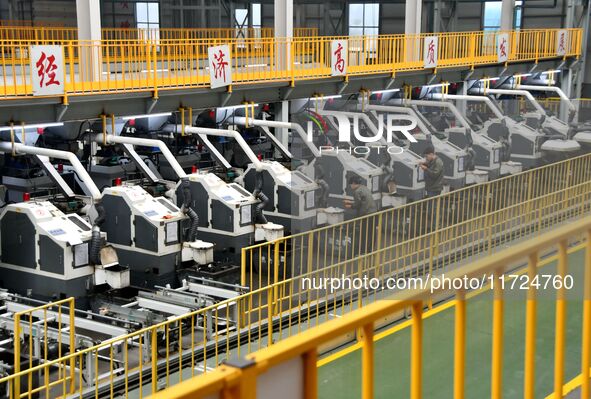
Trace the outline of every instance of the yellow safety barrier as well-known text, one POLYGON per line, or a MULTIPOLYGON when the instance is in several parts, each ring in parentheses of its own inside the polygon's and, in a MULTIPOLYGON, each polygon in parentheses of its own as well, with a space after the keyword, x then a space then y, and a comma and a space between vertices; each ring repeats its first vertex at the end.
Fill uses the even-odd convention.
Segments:
MULTIPOLYGON (((361 346, 361 397, 367 399, 374 398, 374 363, 375 355, 373 333, 376 323, 389 316, 403 311, 412 313, 411 330, 410 365, 398 364, 400 368, 410 368, 410 399, 422 398, 423 378, 434 378, 423 373, 423 310, 434 298, 446 296, 454 299, 455 318, 454 337, 454 356, 447 366, 453 370, 454 398, 465 398, 467 331, 466 291, 446 287, 432 290, 428 288, 404 291, 388 300, 379 301, 364 308, 288 339, 278 344, 247 356, 243 367, 223 366, 205 376, 196 378, 152 396, 153 399, 179 399, 201 397, 253 398, 276 391, 263 377, 272 373, 274 379, 303 388, 303 397, 310 399, 318 397, 317 356, 323 345, 348 333, 362 331, 361 346)), ((537 264, 543 252, 555 248, 558 253, 557 277, 565 281, 568 266, 567 251, 569 240, 586 238, 585 254, 584 291, 580 294, 584 304, 582 312, 581 365, 582 385, 581 398, 590 398, 591 316, 591 216, 498 253, 493 257, 487 257, 451 272, 449 278, 454 279, 490 277, 494 284, 493 318, 492 325, 491 398, 502 398, 504 334, 508 333, 504 325, 503 315, 507 300, 502 288, 503 275, 512 265, 525 260, 531 283, 526 286, 528 297, 525 315, 526 334, 525 339, 525 374, 523 379, 525 398, 534 399, 534 377, 536 370, 536 333, 538 329, 552 330, 552 324, 538 325, 536 318, 537 298, 534 280, 539 275, 537 264)), ((562 398, 565 372, 566 292, 565 284, 561 284, 556 290, 554 378, 554 399, 562 398)))
MULTIPOLYGON (((484 195, 501 202, 498 206, 491 206, 485 213, 455 218, 455 223, 425 230, 403 239, 377 241, 369 249, 324 265, 318 263, 303 273, 251 291, 239 296, 131 333, 47 362, 16 374, 0 379, 0 386, 6 383, 13 393, 16 381, 38 373, 49 373, 49 383, 43 382, 40 387, 41 397, 51 398, 68 393, 57 389, 70 379, 51 372, 74 361, 76 393, 98 397, 99 393, 127 397, 133 389, 141 397, 183 381, 192 376, 207 373, 225 360, 234 359, 272 345, 286 338, 375 302, 387 294, 379 289, 358 287, 342 287, 333 289, 317 289, 313 282, 333 278, 375 278, 382 280, 398 276, 418 277, 437 272, 451 273, 463 262, 498 252, 506 243, 537 236, 561 223, 582 218, 591 213, 591 154, 520 174, 518 178, 485 190, 484 195), (493 196, 493 190, 499 189, 501 194, 493 196)), ((461 209, 447 195, 423 201, 422 210, 450 208, 453 216, 461 209)), ((468 194, 464 210, 471 215, 470 207, 481 209, 487 206, 476 201, 476 197, 468 194)), ((424 216, 412 222, 418 231, 427 224, 424 216)), ((380 213, 382 220, 382 224, 389 220, 380 213)))
MULTIPOLYGON (((253 38, 253 39, 270 38, 274 36, 274 28, 258 28, 244 27, 242 28, 153 28, 149 29, 137 28, 103 28, 101 38, 105 41, 137 40, 146 41, 173 40, 218 39, 253 38)), ((0 25, 0 41, 28 41, 33 44, 37 42, 55 42, 72 41, 78 39, 78 28, 46 26, 39 25, 34 27, 21 25, 0 25)), ((300 28, 296 27, 293 31, 293 37, 306 37, 318 35, 318 28, 300 28)))
MULTIPOLYGON (((257 288, 277 282, 286 277, 296 276, 342 262, 352 257, 379 249, 393 246, 401 242, 409 242, 408 251, 423 254, 428 257, 427 270, 416 271, 419 275, 434 268, 438 254, 437 246, 442 246, 448 255, 440 261, 444 263, 456 263, 484 250, 479 248, 482 244, 481 240, 474 240, 475 237, 488 237, 489 241, 497 239, 501 242, 511 240, 511 236, 494 238, 503 231, 496 230, 500 222, 493 217, 482 221, 481 217, 518 206, 528 204, 537 199, 574 185, 585 183, 591 179, 591 156, 583 156, 508 176, 485 183, 466 187, 442 195, 434 199, 426 199, 333 225, 289 236, 273 241, 242 248, 242 264, 241 285, 257 288), (421 240, 431 233, 451 229, 448 234, 436 235, 435 241, 421 240), (465 224, 475 220, 481 220, 479 225, 465 224), (456 246, 464 251, 449 252, 456 246)), ((486 242, 484 248, 489 251, 493 246, 493 242, 486 242)), ((529 226, 539 230, 541 226, 529 226)), ((543 214, 537 220, 543 221, 543 214)))
MULTIPOLYGON (((234 85, 275 81, 284 81, 293 84, 298 80, 332 78, 330 49, 333 39, 348 40, 348 76, 418 70, 424 69, 422 44, 429 34, 415 35, 391 35, 347 37, 242 38, 234 39, 143 40, 89 41, 62 41, 65 76, 65 96, 111 93, 148 91, 157 96, 158 90, 164 90, 209 87, 210 81, 207 58, 207 48, 228 43, 231 53, 232 77, 234 85)), ((497 32, 477 32, 439 33, 438 68, 467 67, 497 63, 496 44, 497 32)), ((33 95, 29 54, 31 42, 27 41, 0 41, 0 98, 29 97, 33 95)), ((557 29, 511 31, 511 49, 508 62, 533 61, 557 57, 556 44, 557 29)), ((563 57, 579 56, 581 52, 581 29, 569 29, 567 36, 567 52, 563 57)))
MULTIPOLYGON (((559 115, 561 105, 563 100, 559 98, 555 97, 550 97, 548 98, 538 99, 538 101, 543 108, 548 111, 554 115, 559 115)), ((573 99, 571 101, 575 107, 579 109, 579 113, 582 110, 591 109, 591 99, 583 98, 573 99)), ((527 100, 520 98, 520 108, 522 112, 526 112, 528 108, 527 100)), ((586 120, 582 120, 581 122, 587 121, 586 120)), ((588 119, 591 119, 589 117, 585 117, 588 119)), ((583 118, 585 119, 584 115, 583 118)))
MULTIPOLYGON (((32 368, 37 360, 41 362, 47 362, 49 358, 48 347, 51 341, 57 340, 58 357, 66 356, 62 349, 63 344, 68 344, 70 353, 75 353, 75 302, 73 297, 49 303, 14 313, 14 374, 20 373, 24 358, 28 359, 28 369, 32 368), (26 354, 22 352, 21 347, 23 343, 28 349, 26 354), (21 335, 24 339, 21 344, 21 335)), ((74 388, 74 360, 73 357, 67 367, 58 367, 59 382, 65 390, 68 382, 68 389, 71 394, 74 388)), ((24 395, 34 394, 39 391, 33 384, 33 375, 29 373, 28 378, 15 380, 14 389, 14 398, 21 398, 21 384, 26 388, 24 395)), ((43 377, 48 387, 51 387, 47 368, 43 377)))

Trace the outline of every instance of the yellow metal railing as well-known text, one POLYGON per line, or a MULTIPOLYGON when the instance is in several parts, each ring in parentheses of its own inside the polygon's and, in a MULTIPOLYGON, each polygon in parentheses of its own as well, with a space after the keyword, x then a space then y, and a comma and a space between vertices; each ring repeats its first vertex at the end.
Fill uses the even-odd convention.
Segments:
MULTIPOLYGON (((75 303, 74 298, 68 298, 14 313, 14 374, 20 373, 24 353, 21 348, 21 335, 23 338, 23 342, 27 348, 26 357, 28 361, 28 369, 32 368, 36 359, 42 362, 47 362, 49 358, 48 347, 51 341, 58 340, 57 357, 65 356, 62 347, 66 341, 71 355, 75 350, 75 303), (55 337, 49 334, 50 329, 56 331, 55 337), (49 318, 48 312, 56 314, 49 318), (39 353, 34 353, 37 346, 39 353)), ((68 388, 72 393, 74 385, 74 359, 72 358, 69 364, 69 370, 65 367, 58 368, 59 382, 65 389, 68 382, 68 388)), ((15 398, 27 397, 30 393, 35 394, 41 389, 33 386, 33 374, 28 374, 28 378, 15 380, 14 393, 21 393, 21 384, 28 388, 25 395, 15 394, 15 398)), ((48 390, 52 385, 49 381, 49 371, 47 368, 43 377, 48 390)))
MULTIPOLYGON (((302 274, 261 287, 231 299, 101 343, 0 379, 14 394, 16 381, 38 373, 50 375, 49 382, 40 384, 41 399, 67 395, 70 378, 50 371, 68 366, 74 361, 76 393, 96 396, 109 392, 111 397, 119 395, 126 397, 134 389, 141 398, 162 387, 169 387, 217 366, 224 360, 233 359, 273 345, 284 339, 370 304, 383 297, 385 293, 373 287, 341 287, 319 290, 310 284, 315 279, 370 277, 382 281, 394 276, 418 277, 437 272, 451 273, 463 262, 494 253, 509 242, 535 236, 566 221, 581 218, 591 213, 591 154, 520 174, 519 178, 501 183, 495 189, 501 190, 501 195, 492 197, 493 186, 484 194, 505 205, 491 206, 486 212, 454 219, 454 223, 418 232, 419 226, 427 226, 426 218, 418 214, 410 225, 417 225, 417 235, 395 240, 376 240, 373 246, 324 265, 316 264, 302 274), (93 368, 92 378, 83 378, 88 366, 93 368)), ((422 202, 423 210, 448 208, 457 213, 460 205, 451 201, 448 195, 422 202)), ((466 194, 462 199, 470 204, 463 208, 471 215, 470 207, 482 209, 475 196, 466 194)), ((334 237, 317 235, 313 239, 327 244, 334 237)), ((390 230, 382 211, 382 226, 389 235, 390 230)))
MULTIPOLYGON (((137 28, 102 28, 102 40, 107 41, 134 40, 150 41, 169 40, 219 39, 251 38, 256 39, 274 37, 274 29, 263 27, 259 28, 245 27, 243 28, 153 28, 149 29, 137 28)), ((32 43, 41 42, 60 42, 78 40, 78 29, 69 27, 37 26, 20 26, 0 25, 0 41, 28 41, 32 43)), ((293 37, 301 37, 318 36, 319 28, 300 28, 296 27, 293 31, 293 37)))
MULTIPOLYGON (((195 378, 151 397, 155 399, 177 399, 213 396, 239 398, 255 398, 260 387, 268 395, 270 385, 263 382, 262 377, 273 372, 273 378, 303 388, 303 397, 313 399, 318 397, 317 359, 321 346, 346 334, 361 331, 361 398, 369 399, 374 397, 374 368, 375 356, 373 334, 376 324, 387 317, 400 312, 411 312, 411 330, 410 365, 399 364, 400 369, 410 368, 410 399, 423 398, 423 380, 434 378, 423 373, 424 346, 423 341, 423 309, 435 298, 445 296, 454 298, 455 324, 452 332, 454 339, 454 356, 447 366, 453 370, 453 386, 454 398, 465 398, 465 388, 467 337, 467 302, 465 289, 455 290, 447 286, 439 289, 424 288, 404 291, 387 300, 378 301, 359 310, 288 339, 274 346, 246 356, 251 363, 239 368, 225 365, 204 376, 195 378)), ((525 260, 530 283, 521 289, 527 290, 527 303, 525 315, 525 338, 523 387, 525 399, 533 399, 536 373, 536 336, 540 329, 554 332, 554 399, 562 398, 565 372, 566 322, 566 284, 556 284, 555 325, 548 323, 539 325, 536 317, 538 301, 535 279, 539 276, 538 263, 545 250, 557 249, 557 279, 566 281, 568 265, 567 250, 569 240, 586 238, 583 292, 579 294, 583 301, 581 351, 581 398, 590 398, 591 334, 591 216, 584 219, 497 253, 494 257, 488 257, 455 270, 447 277, 452 280, 481 279, 485 276, 493 282, 494 299, 492 316, 491 398, 501 399, 503 390, 503 369, 504 334, 508 333, 504 318, 504 309, 508 300, 502 287, 503 276, 510 266, 525 260)))
MULTIPOLYGON (((555 115, 559 115, 561 105, 563 100, 559 98, 555 97, 547 97, 549 98, 538 99, 538 101, 543 108, 548 111, 555 115)), ((580 98, 578 99, 572 99, 571 101, 575 107, 579 108, 579 111, 591 108, 591 99, 585 98, 580 98)), ((526 112, 528 108, 528 105, 525 99, 520 99, 520 108, 522 112, 526 112)))
MULTIPOLYGON (((448 255, 442 262, 450 264, 457 263, 479 251, 480 240, 473 240, 478 235, 493 240, 496 234, 500 234, 499 241, 511 241, 511 236, 503 237, 494 213, 525 204, 571 186, 581 184, 591 180, 591 156, 577 158, 544 166, 477 185, 468 186, 442 195, 434 199, 426 199, 359 218, 248 247, 242 248, 241 285, 252 287, 262 287, 279 281, 287 276, 295 276, 311 272, 316 269, 340 263, 353 256, 396 245, 401 242, 409 242, 408 250, 425 254, 428 258, 427 271, 434 267, 438 254, 436 249, 440 244, 447 250, 458 244, 466 251, 457 253, 446 251, 448 255), (438 231, 450 229, 449 233, 435 236, 434 241, 416 239, 438 231), (474 220, 482 220, 480 225, 465 224, 474 220), (486 215, 492 215, 490 220, 480 219, 486 215)), ((487 243, 486 248, 493 248, 492 243, 487 243)), ((544 214, 535 219, 542 221, 544 214)))
MULTIPOLYGON (((209 87, 210 79, 207 67, 207 48, 228 43, 231 53, 232 79, 234 85, 274 81, 285 81, 294 84, 298 80, 332 78, 330 48, 333 39, 348 40, 348 76, 382 73, 394 74, 398 71, 424 70, 423 55, 423 41, 429 34, 416 35, 394 35, 347 37, 330 37, 258 38, 163 40, 118 40, 97 42, 73 41, 61 41, 65 69, 64 102, 67 96, 138 91, 150 91, 157 97, 159 90, 202 87, 209 87)), ((465 67, 498 63, 495 44, 497 32, 459 32, 455 33, 439 33, 438 68, 465 67)), ((31 42, 27 41, 0 41, 0 98, 28 97, 33 95, 29 54, 31 42)), ((531 61, 557 57, 555 45, 557 30, 523 30, 509 32, 512 44, 508 62, 531 61)), ((568 31, 566 57, 579 56, 581 51, 581 29, 572 29, 568 31)))
MULTIPOLYGON (((538 98, 537 100, 544 109, 553 113, 553 114, 558 115, 560 109, 560 105, 563 100, 557 97, 549 97, 547 98, 538 98)), ((469 110, 493 115, 485 103, 479 102, 469 102, 467 106, 469 110)), ((591 99, 587 98, 578 98, 569 100, 580 109, 591 109, 591 99)), ((525 98, 522 97, 518 98, 520 112, 527 112, 529 104, 525 98)))

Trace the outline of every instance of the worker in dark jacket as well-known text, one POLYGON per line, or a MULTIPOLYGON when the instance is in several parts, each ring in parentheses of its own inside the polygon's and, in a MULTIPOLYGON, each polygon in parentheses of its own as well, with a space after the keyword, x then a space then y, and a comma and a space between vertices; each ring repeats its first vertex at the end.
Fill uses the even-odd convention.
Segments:
POLYGON ((370 190, 366 186, 362 184, 361 178, 358 176, 351 176, 348 181, 349 185, 353 192, 353 200, 345 199, 345 207, 353 209, 356 211, 356 217, 358 217, 377 212, 377 207, 370 190))
MULTIPOLYGON (((362 184, 362 179, 358 176, 351 176, 348 181, 350 187, 353 192, 353 200, 346 199, 344 202, 346 208, 355 210, 355 217, 362 217, 377 212, 377 207, 370 190, 366 186, 362 184)), ((351 254, 349 255, 354 256, 371 251, 373 250, 374 242, 377 231, 372 231, 376 227, 375 218, 370 216, 362 219, 358 222, 354 224, 352 235, 353 241, 350 246, 351 254)))
POLYGON ((443 168, 444 168, 442 160, 435 154, 434 146, 430 145, 423 152, 426 161, 421 163, 420 166, 424 173, 426 196, 431 197, 439 195, 443 191, 444 172, 443 168))

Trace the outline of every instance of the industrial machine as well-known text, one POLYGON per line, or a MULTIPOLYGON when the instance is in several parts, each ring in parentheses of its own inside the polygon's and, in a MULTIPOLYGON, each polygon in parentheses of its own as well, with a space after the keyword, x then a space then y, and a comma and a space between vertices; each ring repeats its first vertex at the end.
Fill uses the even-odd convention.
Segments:
MULTIPOLYGON (((163 141, 133 137, 95 134, 92 141, 109 145, 125 145, 129 153, 135 152, 135 146, 157 148, 175 175, 177 181, 168 181, 149 176, 151 172, 143 163, 139 156, 133 158, 140 168, 144 167, 145 174, 152 183, 157 183, 164 186, 166 190, 160 198, 154 198, 146 192, 139 194, 140 187, 135 194, 120 197, 119 202, 125 199, 130 211, 126 213, 125 221, 136 213, 155 224, 163 212, 149 216, 144 208, 148 205, 152 215, 155 211, 152 206, 165 207, 174 212, 181 212, 185 221, 181 221, 183 237, 190 242, 197 240, 192 248, 196 250, 211 246, 214 259, 199 257, 195 257, 196 266, 187 268, 188 244, 183 247, 183 260, 179 264, 178 255, 179 247, 171 240, 166 241, 166 234, 174 234, 174 229, 169 232, 158 227, 158 242, 167 244, 163 247, 154 244, 149 248, 143 247, 137 248, 138 237, 134 227, 127 227, 129 233, 119 245, 135 247, 135 251, 150 259, 155 265, 152 269, 141 266, 146 262, 139 260, 140 255, 121 255, 126 262, 138 264, 140 274, 151 277, 139 281, 143 286, 177 281, 172 274, 179 273, 210 277, 214 279, 235 282, 237 269, 240 263, 240 248, 251 245, 258 241, 277 238, 282 235, 283 229, 260 218, 257 211, 261 205, 260 201, 237 184, 225 182, 214 174, 200 171, 187 175, 181 165, 177 163, 174 156, 163 141), (217 243, 214 247, 210 242, 217 243), (206 259, 203 264, 200 260, 206 259)), ((138 182, 124 182, 124 186, 134 185, 138 182)), ((176 219, 168 214, 169 219, 176 219)), ((121 189, 113 188, 106 191, 121 189)), ((145 231, 138 231, 143 235, 145 231)))
MULTIPOLYGON (((364 158, 373 164, 381 166, 385 173, 382 175, 380 184, 382 195, 382 208, 401 206, 408 200, 412 201, 422 199, 424 195, 424 174, 419 165, 422 158, 411 150, 402 148, 391 142, 387 142, 382 133, 367 114, 360 112, 355 112, 324 110, 319 110, 318 113, 331 123, 337 129, 354 129, 353 124, 357 123, 360 135, 367 138, 378 137, 369 147, 364 158), (393 182, 393 188, 388 187, 393 182)), ((363 143, 355 142, 354 144, 360 145, 363 143)))
MULTIPOLYGON (((516 129, 515 136, 519 136, 523 139, 517 142, 514 150, 511 132, 506 120, 498 109, 494 107, 489 98, 485 97, 442 94, 431 94, 431 98, 445 101, 446 99, 453 100, 460 100, 470 102, 484 102, 491 110, 498 120, 491 120, 481 121, 482 125, 469 122, 459 111, 454 105, 451 109, 458 120, 465 126, 470 126, 473 132, 474 136, 481 136, 489 138, 497 142, 501 146, 498 150, 500 164, 501 164, 500 174, 503 176, 518 173, 523 170, 523 165, 519 162, 511 159, 513 154, 520 158, 535 156, 535 147, 537 135, 532 129, 516 129)), ((483 148, 480 146, 476 146, 476 156, 479 157, 478 149, 483 148)))
POLYGON ((506 162, 510 160, 515 162, 521 164, 523 168, 530 168, 538 166, 543 163, 543 157, 539 147, 544 138, 543 134, 536 130, 507 116, 503 115, 497 105, 488 97, 484 96, 462 95, 438 94, 431 94, 433 99, 464 101, 468 103, 481 103, 485 105, 490 112, 491 117, 484 117, 485 113, 478 113, 473 111, 469 114, 473 124, 479 126, 479 134, 484 134, 498 142, 503 146, 501 153, 501 174, 510 173, 504 169, 506 162))
MULTIPOLYGON (((566 106, 568 109, 568 121, 567 125, 572 139, 578 142, 588 148, 591 148, 591 125, 584 123, 579 123, 575 122, 577 117, 577 109, 570 99, 568 97, 559 87, 547 85, 542 86, 534 85, 528 85, 516 84, 513 88, 517 90, 536 91, 541 91, 547 93, 553 93, 557 95, 566 106)), ((549 119, 547 123, 551 123, 553 128, 560 130, 560 129, 564 130, 564 122, 557 117, 552 115, 548 115, 548 112, 545 113, 549 119)), ((505 88, 505 84, 500 88, 505 88)))
MULTIPOLYGON (((338 215, 345 199, 352 199, 352 192, 348 183, 349 177, 358 176, 364 185, 369 188, 376 203, 380 207, 382 199, 380 182, 384 173, 383 169, 373 164, 357 154, 350 148, 342 148, 332 142, 329 138, 328 132, 329 128, 328 124, 317 124, 308 123, 306 131, 298 121, 302 119, 300 112, 295 112, 292 116, 293 120, 289 125, 292 132, 290 139, 290 150, 299 164, 298 169, 305 175, 317 181, 326 183, 323 188, 328 197, 326 202, 328 206, 329 218, 338 215)), ((312 112, 310 109, 305 112, 312 112)))
MULTIPOLYGON (((475 134, 472 130, 470 125, 452 103, 440 101, 410 100, 404 100, 406 105, 413 107, 417 110, 417 116, 422 117, 424 122, 428 125, 435 134, 439 134, 450 142, 469 153, 473 153, 473 160, 476 170, 482 170, 488 172, 488 179, 492 180, 499 177, 501 173, 501 153, 502 145, 485 135, 475 134), (448 123, 445 112, 434 112, 428 113, 420 111, 430 108, 434 108, 448 111, 452 120, 460 126, 452 126, 448 123)), ((521 165, 512 165, 504 165, 509 173, 518 173, 521 169, 521 165)))
POLYGON ((431 132, 423 120, 419 117, 414 109, 407 107, 403 107, 391 105, 377 105, 369 104, 364 107, 376 119, 381 117, 380 114, 393 115, 408 115, 414 117, 417 123, 417 128, 412 131, 413 135, 417 142, 412 142, 402 137, 397 138, 405 143, 406 147, 417 154, 422 154, 425 149, 428 145, 433 145, 438 156, 442 159, 444 166, 444 177, 446 185, 451 189, 456 189, 461 188, 468 184, 484 181, 488 178, 488 173, 476 171, 473 165, 468 165, 468 157, 465 151, 451 143, 440 139, 431 132))
MULTIPOLYGON (((545 140, 541 145, 541 150, 547 152, 549 157, 553 154, 571 154, 581 149, 580 143, 572 139, 574 132, 570 132, 567 124, 556 117, 548 116, 543 108, 527 90, 487 89, 476 88, 469 91, 473 93, 488 95, 499 95, 520 96, 524 97, 535 110, 527 113, 522 116, 527 125, 535 129, 541 129, 545 136, 545 140)), ((582 142, 586 143, 586 137, 582 135, 582 142)))
MULTIPOLYGON (((88 303, 88 295, 93 292, 94 287, 106 284, 115 289, 123 288, 129 285, 129 270, 119 265, 116 253, 111 248, 104 245, 106 234, 100 230, 105 217, 102 203, 102 195, 76 156, 68 152, 28 146, 18 143, 0 142, 0 151, 7 153, 25 154, 62 159, 70 162, 76 173, 87 185, 91 194, 90 198, 78 199, 84 203, 83 214, 92 215, 93 223, 75 213, 65 213, 48 199, 37 199, 7 205, 0 216, 0 268, 2 272, 2 286, 22 295, 31 295, 37 298, 52 299, 73 296, 78 299, 81 307, 88 303)), ((59 174, 53 173, 53 177, 62 186, 67 186, 59 174)), ((65 198, 65 202, 77 202, 73 195, 65 198)))
POLYGON ((319 187, 314 181, 299 172, 292 172, 279 162, 259 159, 237 131, 188 126, 170 126, 164 130, 179 132, 184 129, 184 133, 190 135, 198 135, 201 141, 209 150, 213 157, 225 171, 233 170, 237 173, 234 181, 244 187, 242 193, 252 192, 254 197, 262 202, 254 208, 254 218, 261 224, 265 224, 268 231, 273 230, 279 234, 280 226, 283 226, 293 233, 308 230, 316 226, 317 217, 316 212, 316 192, 319 187), (234 140, 249 161, 245 170, 234 169, 209 139, 209 136, 226 138, 234 140))
MULTIPOLYGON (((344 217, 344 213, 341 208, 333 207, 328 207, 329 191, 329 183, 320 176, 315 176, 310 169, 304 167, 307 157, 311 155, 313 160, 321 155, 318 149, 311 141, 309 141, 303 128, 297 123, 266 120, 235 116, 231 119, 233 123, 240 126, 253 126, 261 129, 261 133, 266 136, 277 150, 281 153, 283 157, 290 161, 291 167, 296 170, 291 170, 291 185, 295 184, 302 185, 298 182, 304 181, 308 182, 313 180, 317 187, 313 191, 307 191, 302 197, 294 200, 292 204, 294 207, 291 212, 296 211, 301 212, 304 205, 306 208, 315 207, 317 214, 316 225, 333 224, 342 221, 344 217), (280 129, 286 129, 299 138, 307 151, 307 156, 295 159, 290 150, 281 143, 269 129, 271 128, 280 129), (306 171, 312 173, 306 175, 306 171)), ((279 173, 279 169, 276 165, 277 173, 279 173)), ((279 192, 280 188, 274 191, 279 192)), ((281 174, 285 175, 285 170, 281 174)))

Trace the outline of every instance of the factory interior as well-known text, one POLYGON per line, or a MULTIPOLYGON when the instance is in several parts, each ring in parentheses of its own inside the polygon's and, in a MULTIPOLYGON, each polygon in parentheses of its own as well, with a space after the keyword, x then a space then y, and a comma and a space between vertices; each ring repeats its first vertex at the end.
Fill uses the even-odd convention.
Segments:
POLYGON ((591 65, 590 0, 383 0, 377 1, 239 0, 0 0, 0 399, 95 398, 211 399, 454 398, 591 399, 591 65))

